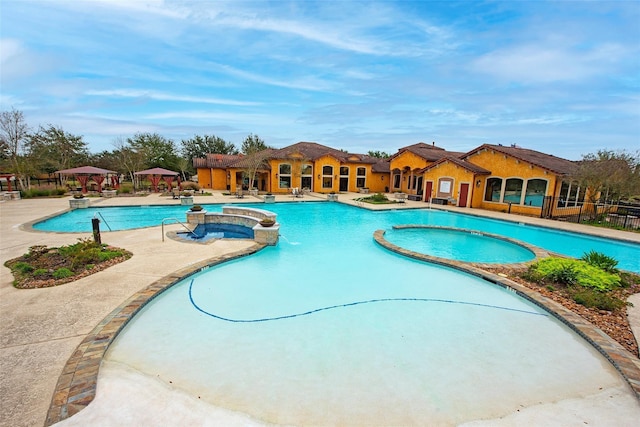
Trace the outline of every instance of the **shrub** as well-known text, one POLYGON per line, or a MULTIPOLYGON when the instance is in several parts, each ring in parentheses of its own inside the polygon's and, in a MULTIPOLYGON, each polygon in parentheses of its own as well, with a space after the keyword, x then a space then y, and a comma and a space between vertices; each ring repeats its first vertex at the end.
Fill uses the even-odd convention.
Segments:
POLYGON ((60 279, 70 277, 74 275, 73 271, 65 267, 57 269, 53 274, 53 278, 60 279))
POLYGON ((544 279, 566 284, 570 285, 577 284, 584 287, 596 289, 602 291, 609 291, 619 286, 621 281, 617 274, 609 273, 591 265, 584 261, 578 260, 559 258, 547 258, 537 262, 531 266, 532 273, 539 276, 544 279))
POLYGON ((184 190, 189 190, 198 191, 201 189, 200 188, 199 184, 192 181, 185 181, 181 183, 183 191, 184 190))
POLYGON ((605 254, 597 252, 593 250, 589 252, 582 255, 581 259, 589 264, 607 272, 612 273, 616 273, 617 271, 616 267, 618 263, 616 259, 605 254))
POLYGON ((31 273, 34 269, 31 265, 25 262, 17 262, 14 266, 13 268, 19 272, 23 274, 31 273))
POLYGON ((49 270, 42 268, 40 268, 33 271, 33 276, 43 276, 48 275, 49 271, 49 270))
POLYGON ((133 192, 133 185, 130 183, 121 183, 118 192, 124 194, 128 194, 133 192))
POLYGON ((626 306, 625 300, 624 301, 605 293, 590 289, 582 289, 571 296, 575 302, 590 308, 594 307, 601 310, 614 311, 626 306))

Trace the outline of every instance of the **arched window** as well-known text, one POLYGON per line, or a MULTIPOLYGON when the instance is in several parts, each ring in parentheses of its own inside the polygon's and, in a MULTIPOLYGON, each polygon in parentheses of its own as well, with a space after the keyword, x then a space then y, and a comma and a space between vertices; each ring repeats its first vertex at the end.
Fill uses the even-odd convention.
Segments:
POLYGON ((349 174, 349 167, 343 166, 341 166, 340 169, 340 175, 343 176, 348 176, 349 174))
POLYGON ((291 188, 291 164, 279 164, 279 173, 278 177, 279 183, 279 188, 286 189, 291 188))
POLYGON ((333 166, 323 166, 322 169, 322 187, 326 189, 334 188, 333 187, 333 166))
POLYGON ((547 188, 547 180, 541 179, 529 179, 527 182, 524 204, 530 206, 542 207, 544 198, 546 194, 547 188))
POLYGON ((508 178, 506 182, 504 195, 503 202, 506 203, 520 204, 522 196, 523 180, 520 178, 508 178))
POLYGON ((484 199, 486 201, 499 202, 501 194, 502 186, 502 178, 492 177, 494 178, 488 178, 486 182, 485 196, 484 199))

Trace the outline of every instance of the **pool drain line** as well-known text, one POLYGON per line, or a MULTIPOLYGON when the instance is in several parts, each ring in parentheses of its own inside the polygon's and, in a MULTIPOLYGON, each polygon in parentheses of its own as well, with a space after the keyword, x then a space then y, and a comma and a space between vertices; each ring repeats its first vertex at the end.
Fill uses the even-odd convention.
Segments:
POLYGON ((199 306, 195 301, 193 296, 193 292, 194 279, 192 279, 189 286, 189 298, 193 307, 200 312, 211 317, 224 321, 236 323, 255 323, 282 320, 311 315, 320 312, 334 309, 351 307, 359 305, 387 302, 426 302, 441 303, 465 305, 502 310, 526 314, 541 316, 547 316, 549 314, 506 307, 487 304, 442 299, 420 298, 390 298, 374 299, 330 306, 315 309, 306 312, 267 318, 249 319, 232 319, 223 317, 207 311, 199 306))

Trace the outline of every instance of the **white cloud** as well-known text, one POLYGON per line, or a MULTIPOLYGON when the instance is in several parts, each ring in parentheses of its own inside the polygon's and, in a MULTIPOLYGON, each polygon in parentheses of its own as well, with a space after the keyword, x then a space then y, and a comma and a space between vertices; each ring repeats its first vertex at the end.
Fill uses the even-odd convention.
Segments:
POLYGON ((568 81, 575 83, 580 82, 595 76, 604 75, 610 70, 612 64, 616 64, 625 54, 625 50, 620 46, 613 44, 603 44, 588 50, 577 48, 536 44, 510 46, 510 47, 493 51, 481 56, 472 63, 472 67, 476 70, 510 82, 533 83, 546 83, 568 81))
POLYGON ((144 98, 162 101, 169 101, 195 103, 216 104, 234 106, 256 106, 262 103, 246 101, 240 101, 207 97, 191 96, 171 94, 152 90, 124 89, 117 89, 115 90, 90 90, 85 92, 86 95, 91 96, 111 97, 132 98, 144 98))

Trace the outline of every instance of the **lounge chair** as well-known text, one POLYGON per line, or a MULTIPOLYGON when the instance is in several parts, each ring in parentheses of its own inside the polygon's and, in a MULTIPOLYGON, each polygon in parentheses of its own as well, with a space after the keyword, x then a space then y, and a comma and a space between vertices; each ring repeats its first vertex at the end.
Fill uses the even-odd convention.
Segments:
POLYGON ((172 198, 175 199, 180 199, 180 190, 177 188, 176 188, 172 190, 172 198))

